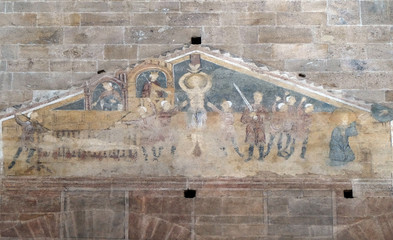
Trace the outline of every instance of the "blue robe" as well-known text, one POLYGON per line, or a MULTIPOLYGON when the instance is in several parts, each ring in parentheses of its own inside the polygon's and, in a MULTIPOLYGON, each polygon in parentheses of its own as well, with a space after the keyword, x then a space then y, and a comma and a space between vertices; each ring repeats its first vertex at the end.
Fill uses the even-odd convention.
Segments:
POLYGON ((358 135, 356 127, 356 122, 352 122, 348 127, 343 126, 339 126, 334 129, 331 136, 329 157, 331 161, 330 164, 332 166, 337 166, 344 165, 354 160, 355 156, 349 144, 349 137, 358 135))

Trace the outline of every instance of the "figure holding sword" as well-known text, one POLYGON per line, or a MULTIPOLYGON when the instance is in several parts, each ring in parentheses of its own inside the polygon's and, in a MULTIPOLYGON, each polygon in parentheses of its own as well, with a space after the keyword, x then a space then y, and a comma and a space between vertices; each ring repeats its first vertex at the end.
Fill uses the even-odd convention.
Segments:
POLYGON ((249 144, 248 157, 245 161, 250 161, 252 158, 255 146, 258 147, 259 152, 259 156, 258 160, 263 162, 264 155, 265 135, 264 120, 266 119, 268 112, 262 105, 263 95, 261 92, 254 92, 253 96, 254 98, 254 103, 250 104, 238 87, 234 82, 234 86, 240 95, 247 106, 243 112, 242 116, 240 121, 246 125, 246 137, 245 142, 249 144))

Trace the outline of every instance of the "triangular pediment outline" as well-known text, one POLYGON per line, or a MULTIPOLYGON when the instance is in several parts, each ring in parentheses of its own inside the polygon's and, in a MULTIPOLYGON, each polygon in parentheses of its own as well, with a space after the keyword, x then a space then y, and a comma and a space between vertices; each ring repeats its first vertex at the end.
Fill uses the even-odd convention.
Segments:
POLYGON ((0 120, 3 121, 12 118, 15 112, 22 112, 26 113, 64 101, 75 98, 82 98, 86 87, 95 85, 103 79, 112 79, 118 77, 119 73, 125 73, 152 59, 156 59, 167 62, 174 65, 185 60, 192 54, 200 54, 202 59, 214 60, 216 64, 221 65, 233 70, 242 72, 246 74, 254 76, 263 80, 284 88, 290 88, 294 91, 332 105, 338 107, 345 107, 353 110, 371 112, 371 103, 367 103, 361 100, 345 96, 339 93, 326 89, 322 86, 308 81, 304 78, 300 78, 293 74, 273 69, 265 65, 258 65, 253 62, 234 56, 227 52, 207 46, 199 45, 186 45, 181 48, 164 54, 135 64, 126 69, 121 69, 112 74, 98 74, 94 76, 82 87, 71 89, 62 95, 51 98, 41 102, 28 102, 24 104, 18 109, 9 108, 6 112, 0 113, 0 120))

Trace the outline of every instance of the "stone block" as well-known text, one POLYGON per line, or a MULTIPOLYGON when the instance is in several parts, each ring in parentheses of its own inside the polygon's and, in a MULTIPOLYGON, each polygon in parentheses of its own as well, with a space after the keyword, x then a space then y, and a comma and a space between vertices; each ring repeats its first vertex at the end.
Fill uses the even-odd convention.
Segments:
POLYGON ((276 15, 275 13, 267 12, 238 12, 236 13, 224 13, 220 14, 220 19, 221 25, 226 26, 226 25, 231 26, 250 26, 271 25, 275 25, 276 21, 276 15))
POLYGON ((129 14, 117 13, 80 13, 81 17, 80 22, 81 22, 81 26, 129 26, 130 24, 130 19, 129 14))
POLYGON ((301 5, 301 10, 304 12, 326 12, 327 2, 329 0, 302 0, 301 5))
POLYGON ((385 98, 384 100, 388 102, 393 102, 393 90, 387 90, 385 93, 385 98))
MULTIPOLYGON (((258 33, 259 35, 258 27, 241 27, 239 28, 240 36, 240 40, 242 44, 257 44, 258 42, 258 33)), ((235 42, 232 42, 233 45, 235 42)), ((232 54, 236 54, 236 51, 235 53, 232 54)), ((234 44, 236 45, 238 45, 238 44, 234 44)))
POLYGON ((203 43, 208 44, 225 44, 229 45, 235 43, 235 42, 239 43, 241 42, 240 29, 239 27, 205 27, 203 32, 202 39, 203 43))
POLYGON ((190 43, 191 37, 196 36, 201 36, 201 28, 197 27, 150 27, 152 28, 144 27, 132 27, 130 28, 126 28, 125 33, 125 43, 129 44, 133 44, 137 43, 142 44, 179 44, 190 43))
POLYGON ((33 13, 26 13, 20 14, 22 13, 16 13, 12 14, 6 13, 8 14, 0 14, 0 26, 35 26, 36 24, 36 22, 37 14, 33 13))
POLYGON ((392 59, 393 57, 393 48, 391 44, 386 44, 383 43, 379 44, 368 44, 365 46, 368 58, 385 59, 392 59))
POLYGON ((81 22, 81 15, 77 13, 73 13, 69 14, 64 14, 64 25, 73 26, 80 26, 81 22))
POLYGON ((357 90, 343 90, 344 96, 350 97, 354 97, 360 99, 364 100, 362 101, 375 102, 385 102, 385 96, 386 98, 385 91, 386 90, 361 90, 355 89, 357 90))
POLYGON ((268 227, 268 235, 288 236, 289 237, 302 237, 303 240, 306 237, 310 236, 309 230, 309 226, 307 225, 296 225, 276 224, 269 224, 268 227))
POLYGON ((55 13, 40 13, 38 14, 37 15, 37 25, 40 26, 62 26, 64 23, 64 18, 63 14, 55 13))
POLYGON ((197 198, 195 202, 195 209, 194 211, 196 216, 201 215, 220 215, 221 211, 221 207, 222 199, 220 198, 197 198))
POLYGON ((377 26, 373 27, 367 26, 353 26, 349 27, 337 26, 332 26, 321 29, 320 33, 317 38, 322 42, 329 43, 337 44, 358 43, 385 43, 390 41, 391 37, 391 31, 389 27, 383 26, 377 26))
POLYGON ((250 224, 244 225, 246 224, 239 224, 237 225, 223 225, 222 228, 222 234, 229 237, 233 238, 233 237, 237 238, 242 237, 258 237, 262 236, 266 234, 264 230, 265 229, 263 224, 254 225, 250 224))
POLYGON ((192 211, 193 211, 192 204, 192 200, 182 197, 166 197, 168 198, 164 198, 162 206, 163 212, 163 213, 170 214, 187 215, 191 215, 192 211))
POLYGON ((2 72, 6 71, 7 65, 7 61, 0 61, 0 72, 2 72))
POLYGON ((124 39, 124 33, 123 28, 119 27, 82 27, 78 28, 68 28, 64 30, 64 43, 69 44, 122 44, 124 39))
POLYGON ((360 24, 359 7, 359 1, 345 0, 344 1, 340 0, 328 0, 328 7, 327 11, 328 17, 328 23, 331 25, 356 25, 360 24))
POLYGON ((5 2, 1 2, 0 5, 0 12, 3 13, 6 11, 6 6, 5 8, 6 4, 5 2))
POLYGON ((28 101, 31 101, 33 96, 33 92, 28 90, 20 91, 10 91, 6 90, 8 91, 1 91, 0 98, 0 102, 4 103, 8 103, 8 106, 12 106, 18 104, 28 101))
POLYGON ((148 214, 161 214, 163 211, 163 198, 161 197, 146 197, 145 199, 144 197, 145 211, 148 214))
POLYGON ((292 216, 331 216, 332 212, 332 202, 331 198, 321 198, 307 197, 309 198, 294 199, 290 199, 289 204, 289 214, 292 216))
POLYGON ((222 200, 222 214, 225 215, 259 215, 263 214, 264 210, 263 203, 263 198, 225 198, 223 199, 222 200))
POLYGON ((220 19, 218 14, 208 13, 168 13, 166 16, 168 17, 167 24, 170 26, 218 26, 220 23, 220 19))
POLYGON ((10 73, 4 72, 6 71, 1 71, 0 74, 0 91, 6 91, 11 89, 12 79, 12 74, 10 73))
POLYGON ((216 224, 196 224, 195 227, 195 234, 199 235, 200 236, 221 236, 222 234, 222 225, 216 224))
POLYGON ((19 58, 30 58, 34 59, 39 58, 48 58, 49 51, 49 47, 44 45, 20 45, 19 48, 19 58))
POLYGON ((0 29, 0 41, 4 44, 57 44, 62 43, 63 31, 61 28, 55 28, 51 27, 45 28, 35 28, 31 27, 21 28, 11 28, 5 27, 0 29))
POLYGON ((322 71, 326 71, 327 65, 327 60, 311 59, 304 60, 306 59, 299 60, 295 59, 285 60, 285 71, 293 72, 297 72, 322 71))
POLYGON ((294 12, 301 11, 301 2, 300 0, 286 1, 276 1, 271 0, 263 2, 265 3, 264 8, 265 11, 280 12, 294 12))
POLYGON ((148 12, 146 13, 134 13, 130 15, 130 25, 133 26, 160 26, 167 25, 168 19, 167 15, 164 13, 154 13, 148 12))
POLYGON ((84 1, 79 1, 77 2, 63 2, 59 3, 63 12, 107 12, 110 8, 110 2, 104 2, 84 1))
POLYGON ((260 27, 259 32, 259 43, 311 43, 313 40, 311 29, 307 28, 296 28, 276 27, 260 27))
POLYGON ((226 11, 222 8, 224 8, 223 4, 221 2, 211 1, 195 2, 197 1, 192 2, 192 1, 184 1, 180 2, 180 11, 183 12, 192 12, 196 13, 201 12, 205 13, 208 12, 221 12, 226 11))
POLYGON ((137 45, 138 51, 138 58, 140 59, 144 59, 150 57, 157 57, 161 55, 165 55, 166 52, 171 52, 175 49, 183 47, 183 44, 177 44, 179 45, 173 44, 151 44, 147 45, 137 45))
POLYGON ((365 24, 372 25, 384 25, 384 24, 388 25, 392 25, 393 23, 393 5, 391 1, 387 0, 380 0, 378 1, 361 1, 361 10, 362 24, 367 25, 365 24))
POLYGON ((8 191, 2 195, 2 199, 0 207, 3 213, 41 213, 60 212, 60 192, 42 191, 34 191, 30 190, 29 192, 23 191, 8 191))
POLYGON ((330 58, 351 59, 365 59, 370 56, 367 51, 368 45, 364 44, 329 44, 328 49, 329 56, 330 58))
POLYGON ((49 70, 49 61, 45 60, 20 60, 18 61, 8 61, 8 63, 7 70, 11 72, 48 72, 49 70))
POLYGON ((326 25, 326 17, 327 19, 326 13, 320 12, 289 12, 291 13, 285 12, 281 12, 277 13, 277 25, 284 25, 288 26, 301 25, 326 25))
POLYGON ((311 225, 309 228, 310 232, 310 236, 315 238, 316 237, 330 237, 328 238, 329 240, 333 233, 333 224, 332 224, 325 226, 317 226, 313 224, 311 224, 311 225))
POLYGON ((366 199, 366 203, 368 208, 368 216, 377 216, 382 215, 388 213, 393 213, 393 199, 390 197, 382 197, 374 198, 376 197, 371 197, 366 199))
POLYGON ((310 59, 326 58, 328 53, 327 49, 328 51, 328 46, 324 44, 273 44, 272 47, 272 54, 273 58, 278 59, 310 59))
POLYGON ((4 60, 12 60, 17 58, 18 56, 18 45, 1 45, 0 48, 0 58, 4 60))
POLYGON ((50 46, 49 49, 49 57, 56 59, 89 59, 102 60, 104 55, 103 53, 104 51, 104 45, 59 45, 57 46, 50 46))
POLYGON ((70 89, 72 80, 72 75, 61 73, 63 74, 35 73, 13 73, 13 90, 51 90, 70 89))
POLYGON ((104 59, 136 59, 137 57, 137 47, 132 45, 106 45, 104 48, 104 59))
POLYGON ((149 11, 154 12, 165 12, 163 13, 172 12, 178 12, 180 9, 180 2, 173 1, 163 2, 159 2, 153 1, 148 3, 149 11))
POLYGON ((136 61, 122 60, 109 60, 107 61, 98 61, 98 65, 97 69, 100 70, 104 70, 107 72, 114 72, 117 70, 121 69, 125 69, 132 64, 136 63, 136 61))
POLYGON ((76 60, 72 62, 72 71, 75 72, 96 72, 97 70, 97 62, 95 61, 90 61, 76 60))
POLYGON ((243 45, 243 57, 246 58, 255 60, 258 59, 271 59, 272 57, 272 49, 270 44, 255 44, 250 45, 243 45))
POLYGON ((303 216, 292 217, 288 216, 269 216, 269 224, 275 224, 294 225, 325 225, 332 226, 333 222, 333 216, 307 216, 307 213, 303 216))
POLYGON ((60 10, 59 5, 55 2, 23 2, 18 1, 14 2, 14 12, 60 12, 60 10))

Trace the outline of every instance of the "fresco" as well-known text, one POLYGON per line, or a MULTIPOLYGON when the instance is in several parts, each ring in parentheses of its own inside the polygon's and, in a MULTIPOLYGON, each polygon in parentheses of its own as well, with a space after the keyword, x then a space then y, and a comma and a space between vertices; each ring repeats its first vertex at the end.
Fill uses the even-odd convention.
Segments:
POLYGON ((227 176, 236 177, 280 175, 311 175, 372 177, 380 166, 386 166, 391 158, 389 125, 379 123, 371 113, 343 103, 327 99, 325 95, 310 94, 305 90, 292 84, 284 84, 254 73, 242 71, 226 62, 210 59, 201 55, 190 54, 171 63, 170 69, 164 72, 162 62, 128 70, 129 79, 104 78, 85 88, 85 93, 71 99, 33 111, 28 115, 17 114, 2 124, 4 165, 6 175, 95 176, 203 176, 208 177, 227 176))

